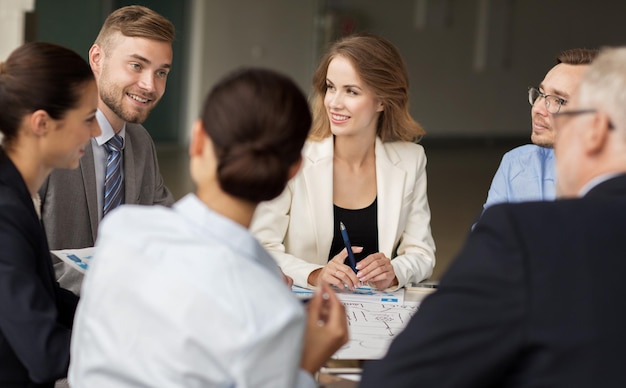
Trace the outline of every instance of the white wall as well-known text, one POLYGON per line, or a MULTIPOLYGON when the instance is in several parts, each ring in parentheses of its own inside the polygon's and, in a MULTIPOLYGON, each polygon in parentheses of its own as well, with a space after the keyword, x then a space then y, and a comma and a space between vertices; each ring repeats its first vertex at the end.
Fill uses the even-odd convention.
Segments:
POLYGON ((307 93, 317 57, 318 40, 323 35, 320 14, 327 7, 356 20, 358 30, 380 34, 392 40, 401 51, 409 67, 411 83, 411 110, 414 117, 424 125, 430 137, 476 137, 525 136, 529 131, 529 106, 527 102, 527 86, 538 84, 551 66, 557 53, 566 48, 626 44, 626 24, 622 21, 626 12, 626 0, 435 0, 238 0, 194 0, 194 17, 201 26, 194 26, 197 43, 192 53, 196 73, 190 72, 191 90, 195 89, 200 98, 190 99, 187 121, 197 117, 203 96, 218 78, 234 68, 245 65, 267 66, 288 73, 307 93), (477 70, 477 61, 484 63, 483 70, 477 70), (486 31, 485 39, 479 40, 480 31, 486 31), (482 46, 483 56, 476 56, 482 46))
MULTIPOLYGON (((25 12, 32 11, 34 7, 34 0, 0 0, 0 38, 0 61, 5 61, 12 51, 19 46, 24 43, 24 28, 25 12)), ((1 145, 3 136, 0 132, 0 143, 1 145)))
POLYGON ((314 61, 313 47, 315 0, 296 1, 286 0, 241 0, 234 2, 230 0, 192 0, 193 37, 191 43, 189 67, 189 89, 191 93, 189 98, 186 128, 190 128, 192 121, 198 117, 204 97, 212 85, 226 73, 243 66, 259 66, 271 68, 283 72, 294 79, 304 91, 308 91, 309 80, 312 74, 314 61))
POLYGON ((14 49, 24 43, 24 27, 25 13, 33 10, 34 6, 34 0, 0 0, 0 37, 0 61, 4 61, 14 49))

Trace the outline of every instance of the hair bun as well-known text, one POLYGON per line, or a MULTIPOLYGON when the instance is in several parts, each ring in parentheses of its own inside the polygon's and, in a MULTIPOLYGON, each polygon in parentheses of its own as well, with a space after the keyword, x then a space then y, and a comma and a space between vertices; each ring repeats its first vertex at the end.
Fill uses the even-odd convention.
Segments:
POLYGON ((311 125, 311 117, 306 97, 295 83, 290 78, 274 71, 260 68, 242 68, 225 77, 215 85, 205 100, 202 117, 204 128, 212 141, 217 161, 217 177, 222 190, 233 197, 255 203, 272 199, 279 195, 284 189, 289 177, 289 171, 301 157, 301 150, 311 125))
POLYGON ((257 202, 271 199, 280 194, 284 188, 287 177, 287 167, 278 154, 257 144, 248 143, 236 145, 228 150, 222 156, 218 168, 218 178, 223 189, 231 194, 257 202))

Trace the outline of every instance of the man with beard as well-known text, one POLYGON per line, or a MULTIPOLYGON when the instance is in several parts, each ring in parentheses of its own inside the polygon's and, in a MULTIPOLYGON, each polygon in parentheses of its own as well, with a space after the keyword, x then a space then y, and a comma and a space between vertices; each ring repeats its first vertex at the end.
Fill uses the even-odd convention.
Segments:
MULTIPOLYGON (((159 170, 155 146, 149 134, 142 125, 165 91, 167 76, 171 68, 173 52, 174 26, 169 20, 148 8, 140 6, 126 6, 115 11, 107 17, 94 44, 89 51, 89 62, 96 79, 99 95, 97 119, 102 131, 101 135, 92 139, 78 169, 52 173, 40 192, 42 203, 42 219, 47 232, 50 249, 84 248, 94 246, 100 221, 110 211, 120 204, 163 205, 170 206, 174 201, 172 194, 165 186, 159 170)), ((56 276, 60 284, 78 294, 82 280, 82 274, 60 261, 55 263, 56 276)))
POLYGON ((563 106, 567 105, 579 83, 583 73, 597 54, 597 50, 576 48, 561 52, 556 58, 556 65, 548 72, 540 85, 536 87, 529 88, 529 102, 531 106, 532 131, 531 138, 532 143, 518 147, 506 153, 503 157, 500 165, 492 181, 485 204, 484 209, 496 203, 541 200, 555 200, 555 164, 553 147, 555 136, 554 123, 551 115, 559 112, 563 106))

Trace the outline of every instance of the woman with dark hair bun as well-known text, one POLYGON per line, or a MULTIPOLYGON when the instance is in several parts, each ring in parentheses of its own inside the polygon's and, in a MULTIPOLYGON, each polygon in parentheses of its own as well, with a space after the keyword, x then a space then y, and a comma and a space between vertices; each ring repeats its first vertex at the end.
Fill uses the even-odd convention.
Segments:
POLYGON ((56 380, 66 376, 69 364, 71 329, 78 298, 72 293, 59 287, 54 278, 46 236, 41 221, 38 191, 46 178, 54 168, 77 168, 91 137, 99 135, 100 129, 95 118, 98 97, 94 77, 87 62, 76 53, 58 45, 38 42, 26 44, 16 49, 0 67, 0 132, 3 136, 0 152, 0 257, 0 387, 53 387, 56 380))
POLYGON ((308 105, 300 97, 300 91, 288 83, 289 88, 283 86, 277 77, 260 71, 240 73, 237 78, 227 80, 217 85, 205 103, 202 118, 204 129, 212 140, 218 161, 217 172, 220 185, 224 191, 243 200, 256 203, 274 198, 283 190, 290 174, 298 169, 301 156, 301 149, 310 128, 311 117, 308 105))
POLYGON ((69 381, 72 386, 88 387, 95 386, 128 387, 150 386, 257 387, 317 387, 312 375, 348 340, 345 309, 331 289, 324 285, 308 305, 308 318, 302 305, 282 280, 282 273, 272 258, 247 230, 258 203, 273 198, 282 192, 288 180, 296 174, 301 162, 301 150, 311 126, 311 116, 305 96, 290 79, 273 71, 261 69, 242 69, 221 80, 207 96, 201 118, 194 123, 189 151, 191 176, 198 189, 176 203, 173 208, 124 205, 112 212, 101 224, 94 261, 85 279, 74 331, 69 381))

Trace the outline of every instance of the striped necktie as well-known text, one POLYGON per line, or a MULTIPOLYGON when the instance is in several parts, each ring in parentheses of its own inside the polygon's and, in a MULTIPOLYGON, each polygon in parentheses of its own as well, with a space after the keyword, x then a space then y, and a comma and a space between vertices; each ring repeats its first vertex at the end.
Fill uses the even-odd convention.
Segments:
POLYGON ((122 179, 122 170, 123 166, 122 159, 122 151, 124 143, 124 139, 120 135, 115 135, 103 145, 108 152, 108 155, 106 163, 106 172, 104 186, 104 199, 103 216, 118 206, 123 203, 124 187, 124 183, 122 179))

